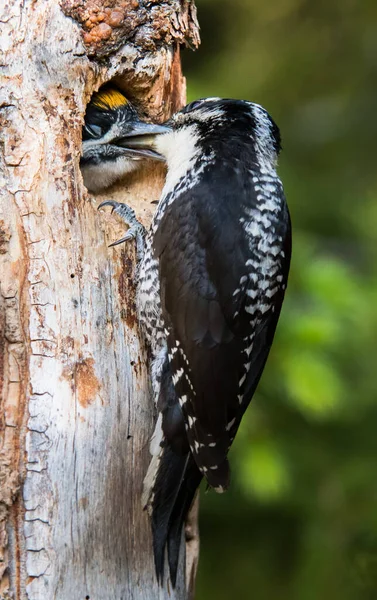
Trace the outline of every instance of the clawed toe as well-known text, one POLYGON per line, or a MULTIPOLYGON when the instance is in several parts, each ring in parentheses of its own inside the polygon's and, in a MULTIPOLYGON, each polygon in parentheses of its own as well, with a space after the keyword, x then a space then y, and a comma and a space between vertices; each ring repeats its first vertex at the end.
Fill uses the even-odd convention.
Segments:
POLYGON ((109 247, 113 247, 122 243, 135 239, 138 234, 138 231, 134 228, 130 228, 127 232, 125 236, 118 240, 110 244, 109 243, 109 247))
POLYGON ((118 203, 114 201, 103 201, 102 203, 98 205, 97 210, 105 206, 110 206, 112 207, 112 211, 110 212, 113 212, 115 208, 119 203, 118 203))
POLYGON ((144 249, 144 242, 145 230, 142 224, 137 219, 134 211, 132 208, 125 204, 110 200, 108 200, 101 203, 98 207, 98 209, 109 205, 112 209, 112 213, 115 211, 123 220, 127 224, 129 228, 125 235, 120 239, 110 244, 109 247, 113 247, 115 246, 133 239, 136 239, 137 251, 137 259, 139 260, 142 258, 144 249))
POLYGON ((136 219, 135 215, 134 210, 127 205, 122 203, 110 200, 107 200, 98 205, 97 210, 106 206, 111 206, 111 213, 116 212, 123 217, 127 224, 130 216, 136 219))

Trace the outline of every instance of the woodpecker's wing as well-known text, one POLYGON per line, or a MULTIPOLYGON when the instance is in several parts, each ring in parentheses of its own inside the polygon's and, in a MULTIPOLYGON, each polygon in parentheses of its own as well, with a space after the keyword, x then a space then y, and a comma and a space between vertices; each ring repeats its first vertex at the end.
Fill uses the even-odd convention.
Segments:
MULTIPOLYGON (((243 209, 257 203, 251 173, 222 168, 216 170, 216 182, 204 174, 199 185, 178 194, 167 207, 158 225, 153 241, 155 254, 159 261, 162 312, 167 330, 168 349, 173 375, 173 381, 186 421, 187 434, 191 450, 198 466, 212 487, 220 491, 229 484, 229 469, 226 457, 231 440, 230 430, 240 418, 242 397, 241 385, 256 389, 251 380, 259 380, 271 343, 258 351, 257 370, 253 364, 253 352, 246 356, 245 348, 250 340, 259 331, 269 331, 267 338, 272 340, 282 300, 281 293, 271 300, 271 307, 275 302, 275 314, 270 309, 252 322, 248 304, 256 286, 257 270, 250 279, 250 239, 240 221, 243 209)), ((279 228, 275 233, 283 239, 288 235, 287 213, 277 217, 279 228)), ((286 284, 287 266, 282 262, 277 261, 277 275, 281 276, 282 285, 286 284)), ((261 300, 255 293, 254 305, 261 300)))

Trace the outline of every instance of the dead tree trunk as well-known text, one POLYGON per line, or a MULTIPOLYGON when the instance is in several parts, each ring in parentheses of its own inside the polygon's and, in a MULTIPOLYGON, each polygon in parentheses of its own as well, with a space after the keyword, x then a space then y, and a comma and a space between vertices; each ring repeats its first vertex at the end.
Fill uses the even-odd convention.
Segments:
MULTIPOLYGON (((160 122, 185 102, 185 84, 180 71, 179 44, 198 44, 198 31, 193 0, 9 0, 0 7, 1 74, 0 113, 2 132, 0 162, 0 598, 39 600, 126 600, 186 599, 191 594, 198 546, 195 534, 189 554, 189 575, 185 583, 183 558, 176 592, 158 586, 154 575, 150 523, 140 504, 142 482, 149 460, 148 441, 153 425, 153 407, 150 399, 145 351, 140 347, 133 303, 134 248, 107 249, 120 232, 113 218, 96 212, 97 198, 87 196, 79 170, 82 119, 92 92, 111 79, 150 117, 160 122)), ((140 173, 107 194, 106 198, 123 199, 133 206, 146 225, 150 219, 164 177, 163 169, 140 173)))

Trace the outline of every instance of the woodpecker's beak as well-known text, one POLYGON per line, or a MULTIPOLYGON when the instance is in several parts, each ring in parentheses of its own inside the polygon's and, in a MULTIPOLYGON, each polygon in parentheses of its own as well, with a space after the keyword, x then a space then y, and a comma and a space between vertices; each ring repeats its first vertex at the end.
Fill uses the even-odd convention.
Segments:
POLYGON ((127 149, 127 154, 131 156, 150 158, 156 160, 165 161, 164 157, 156 151, 156 138, 160 135, 165 134, 171 131, 170 127, 163 125, 158 125, 139 121, 134 123, 131 130, 125 135, 111 142, 114 145, 127 149))

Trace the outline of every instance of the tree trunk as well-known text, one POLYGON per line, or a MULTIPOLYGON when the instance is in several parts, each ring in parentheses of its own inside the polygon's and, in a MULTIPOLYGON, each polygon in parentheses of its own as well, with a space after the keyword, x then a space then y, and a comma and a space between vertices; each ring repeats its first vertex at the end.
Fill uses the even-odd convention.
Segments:
POLYGON ((164 175, 163 168, 147 167, 100 198, 89 197, 83 186, 79 168, 82 119, 92 92, 111 79, 151 118, 160 122, 185 103, 185 83, 180 70, 179 44, 198 45, 198 29, 192 0, 162 0, 9 0, 0 7, 1 70, 0 113, 3 135, 0 156, 0 593, 1 599, 58 600, 126 600, 187 599, 192 595, 198 546, 194 515, 190 528, 187 561, 189 571, 185 583, 184 544, 176 592, 172 591, 168 581, 160 588, 155 578, 149 518, 140 503, 142 484, 149 460, 149 441, 155 415, 149 387, 146 353, 140 344, 135 316, 133 276, 136 252, 132 245, 108 249, 108 244, 124 231, 115 217, 95 209, 103 198, 122 199, 134 207, 140 219, 148 225, 155 207, 151 202, 158 199, 164 175))

